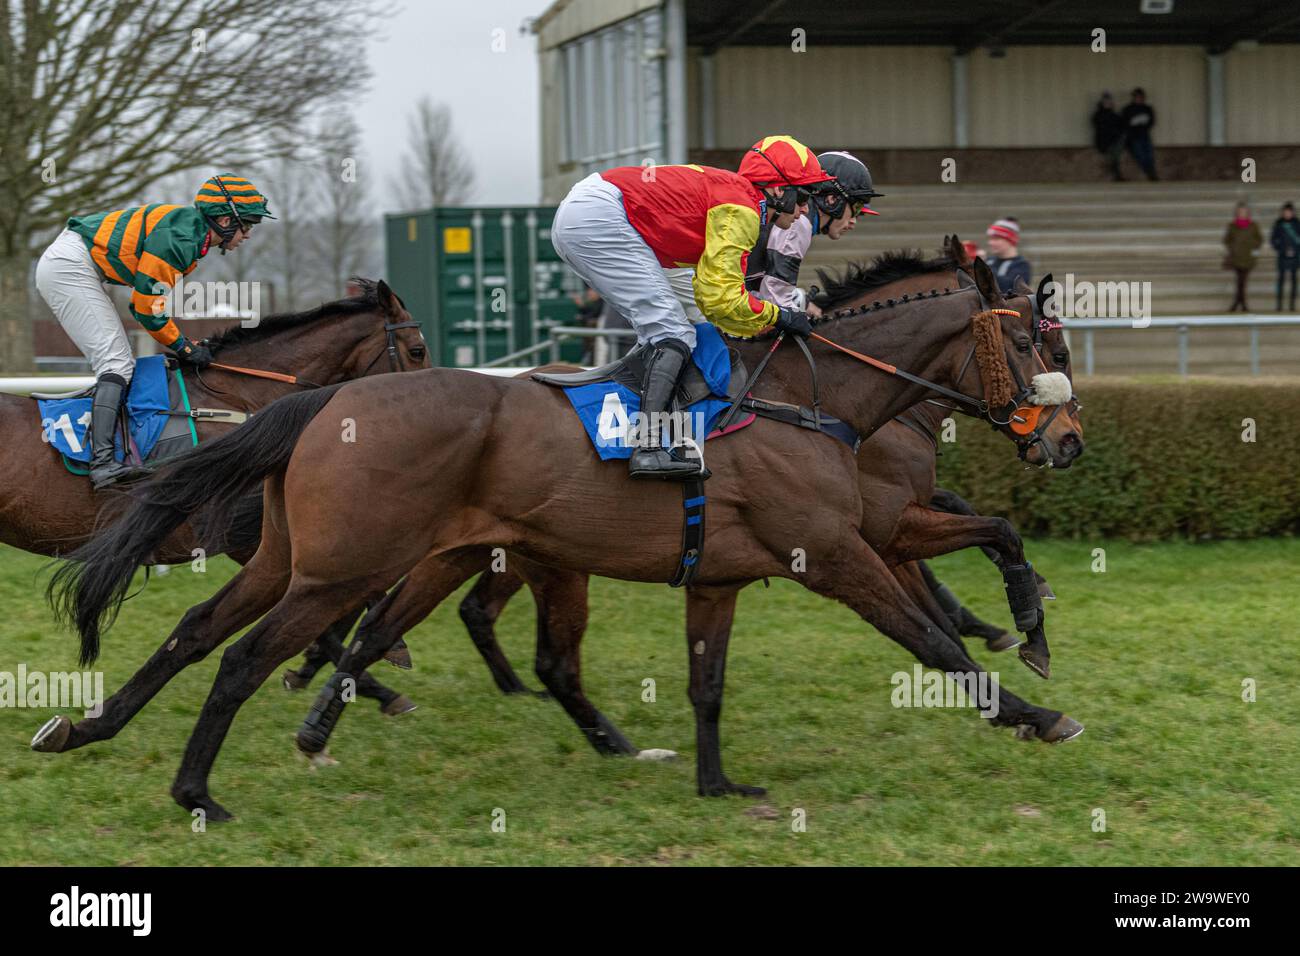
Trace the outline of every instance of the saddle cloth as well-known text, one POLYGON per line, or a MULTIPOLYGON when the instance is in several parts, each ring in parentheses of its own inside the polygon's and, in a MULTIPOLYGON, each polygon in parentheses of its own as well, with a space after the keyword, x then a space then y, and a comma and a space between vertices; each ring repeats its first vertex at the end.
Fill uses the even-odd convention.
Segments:
MULTIPOLYGON (((609 365, 577 373, 534 373, 532 378, 541 383, 561 388, 567 396, 601 459, 628 459, 635 447, 632 436, 641 404, 641 389, 648 349, 640 344, 625 357, 609 365)), ((744 365, 711 324, 698 324, 696 328, 697 341, 692 362, 683 373, 673 398, 672 411, 685 414, 685 433, 696 442, 702 442, 710 433, 715 422, 737 396, 731 393, 741 387, 748 377, 744 365)))
MULTIPOLYGON (((129 446, 131 461, 138 463, 175 454, 197 443, 189 415, 188 397, 178 371, 169 376, 166 356, 154 355, 137 360, 125 403, 130 427, 129 443, 124 441, 120 425, 115 440, 115 457, 120 461, 128 460, 126 452, 129 446)), ((81 473, 83 469, 74 467, 73 462, 88 463, 91 456, 88 433, 92 412, 93 388, 67 397, 41 397, 41 393, 34 393, 38 406, 42 438, 62 455, 69 469, 81 473)))

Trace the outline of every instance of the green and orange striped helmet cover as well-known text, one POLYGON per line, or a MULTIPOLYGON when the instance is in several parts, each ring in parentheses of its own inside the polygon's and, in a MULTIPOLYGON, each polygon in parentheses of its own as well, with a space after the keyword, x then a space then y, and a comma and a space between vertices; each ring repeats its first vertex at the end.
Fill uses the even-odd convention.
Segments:
POLYGON ((267 198, 248 180, 233 174, 225 173, 210 178, 203 183, 195 197, 195 205, 207 218, 235 214, 231 204, 232 199, 237 206, 239 216, 247 221, 250 217, 265 218, 276 218, 269 213, 267 198))

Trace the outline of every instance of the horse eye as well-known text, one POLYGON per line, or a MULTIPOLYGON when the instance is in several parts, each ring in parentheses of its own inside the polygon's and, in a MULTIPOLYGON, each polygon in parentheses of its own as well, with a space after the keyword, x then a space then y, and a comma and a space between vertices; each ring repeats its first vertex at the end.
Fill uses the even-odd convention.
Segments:
POLYGON ((1053 355, 1055 363, 1059 366, 1063 367, 1067 365, 1069 361, 1069 352, 1058 352, 1053 355))
POLYGON ((1018 351, 1022 353, 1026 353, 1030 351, 1030 345, 1028 341, 1018 341, 1016 347, 1018 351))
POLYGON ((420 345, 409 349, 410 356, 415 359, 423 359, 426 354, 426 349, 420 345))

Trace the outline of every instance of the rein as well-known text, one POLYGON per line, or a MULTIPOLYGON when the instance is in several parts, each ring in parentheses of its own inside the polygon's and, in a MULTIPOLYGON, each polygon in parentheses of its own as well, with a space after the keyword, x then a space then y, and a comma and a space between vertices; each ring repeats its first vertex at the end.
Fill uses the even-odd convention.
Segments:
MULTIPOLYGON (((212 362, 209 367, 245 376, 275 381, 307 388, 321 388, 321 385, 302 379, 295 375, 275 372, 266 370, 212 362)), ((386 354, 389 356, 391 371, 399 372, 404 370, 397 346, 395 332, 403 328, 419 328, 419 323, 413 320, 399 323, 385 322, 386 345, 365 368, 360 377, 367 375, 376 362, 386 354)), ((217 394, 229 394, 223 390, 215 389, 202 379, 200 370, 196 369, 196 376, 205 388, 217 394)))
MULTIPOLYGON (((867 365, 915 384, 975 410, 978 415, 995 427, 1009 427, 1018 450, 1018 455, 1023 461, 1034 444, 1045 444, 1043 436, 1064 405, 1055 405, 1047 416, 1042 415, 1043 406, 1034 404, 1030 400, 1034 392, 1033 383, 1025 381, 1018 368, 1001 356, 1006 369, 1014 379, 1018 390, 1005 405, 991 409, 987 398, 981 399, 936 383, 880 360, 837 343, 814 331, 809 336, 867 365), (1005 417, 999 418, 995 411, 1005 417)), ((1042 313, 1037 297, 1029 294, 1034 357, 1043 371, 1048 372, 1039 351, 1042 342, 1040 319, 1042 313)), ((989 307, 977 286, 973 284, 957 292, 974 291, 979 300, 981 311, 972 316, 972 321, 981 316, 990 317, 1002 315, 1022 317, 1018 310, 989 307)), ((839 319, 875 311, 882 306, 877 301, 874 305, 833 312, 829 317, 839 319)), ((978 335, 955 382, 960 384, 979 349, 978 335)), ((805 346, 804 351, 812 371, 814 396, 816 391, 816 370, 811 354, 805 346)), ((989 378, 989 370, 982 370, 982 378, 989 378)), ((887 304, 892 307, 896 302, 890 299, 887 304)), ((1070 403, 1077 406, 1077 401, 1072 397, 1070 403)))

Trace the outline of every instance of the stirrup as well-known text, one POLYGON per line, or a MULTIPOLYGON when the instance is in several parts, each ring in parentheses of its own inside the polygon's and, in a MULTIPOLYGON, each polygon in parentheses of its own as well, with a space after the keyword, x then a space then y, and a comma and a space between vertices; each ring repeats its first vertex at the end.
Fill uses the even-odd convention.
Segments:
POLYGON ((112 485, 134 470, 122 462, 114 461, 109 464, 105 465, 100 468, 91 470, 89 474, 93 490, 99 490, 112 485))
POLYGON ((661 447, 636 449, 629 460, 629 476, 633 478, 659 478, 669 480, 685 481, 706 477, 701 472, 702 462, 698 464, 677 458, 666 449, 661 447))

